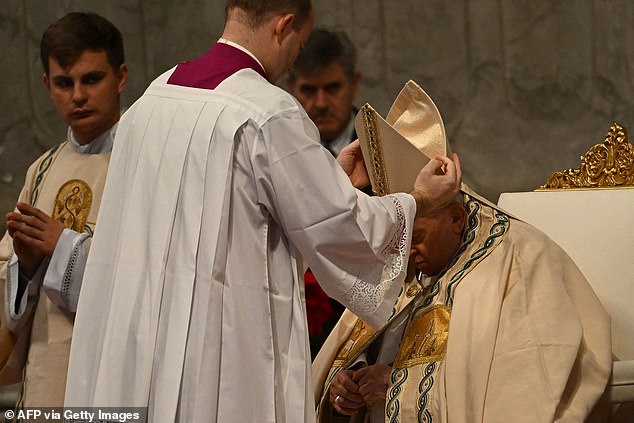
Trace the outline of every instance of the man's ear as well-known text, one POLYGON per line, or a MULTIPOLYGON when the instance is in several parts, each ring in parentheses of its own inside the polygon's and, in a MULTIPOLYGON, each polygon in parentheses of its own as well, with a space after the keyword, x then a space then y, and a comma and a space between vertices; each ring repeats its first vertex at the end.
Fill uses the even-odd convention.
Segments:
POLYGON ((279 15, 275 20, 274 33, 278 44, 281 44, 286 37, 294 30, 293 26, 295 15, 291 13, 287 13, 289 14, 279 15))
POLYGON ((127 81, 128 73, 128 69, 126 64, 122 64, 119 69, 116 75, 119 81, 118 86, 118 93, 120 94, 124 91, 127 81))
POLYGON ((50 94, 51 89, 50 84, 50 80, 47 74, 48 73, 43 73, 42 78, 42 80, 46 88, 49 92, 50 94))
POLYGON ((465 226, 466 222, 467 214, 465 208, 460 204, 455 203, 450 206, 449 214, 451 221, 452 228, 455 234, 461 234, 465 226))

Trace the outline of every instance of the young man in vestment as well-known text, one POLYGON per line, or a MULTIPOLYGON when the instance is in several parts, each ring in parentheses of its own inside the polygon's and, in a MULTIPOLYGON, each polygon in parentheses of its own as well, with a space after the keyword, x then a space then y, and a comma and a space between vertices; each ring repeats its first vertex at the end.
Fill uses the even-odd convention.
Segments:
POLYGON ((4 296, 2 320, 2 331, 11 331, 11 337, 2 339, 15 341, 10 357, 4 357, 0 377, 2 383, 16 383, 23 375, 19 406, 27 407, 59 407, 63 405, 66 377, 74 317, 87 256, 95 226, 116 128, 120 117, 120 95, 124 89, 127 77, 122 36, 117 28, 103 17, 89 13, 69 13, 48 27, 41 38, 41 59, 44 70, 43 81, 60 116, 68 126, 67 139, 47 151, 30 166, 14 212, 7 213, 7 232, 0 243, 0 279, 4 296))
MULTIPOLYGON (((350 311, 345 311, 313 363, 318 422, 448 422, 471 423, 508 422, 544 423, 557 421, 583 422, 604 391, 611 369, 611 350, 609 318, 587 281, 567 254, 549 238, 533 227, 508 215, 464 186, 449 205, 417 217, 414 222, 410 264, 420 277, 406 280, 387 326, 376 331, 350 311)), ((442 128, 435 144, 431 136, 411 143, 423 154, 448 148, 440 115, 432 101, 418 86, 410 81, 399 95, 387 119, 395 130, 408 135, 433 132, 434 128, 442 128)), ((405 151, 411 141, 395 132, 378 143, 400 143, 405 151)), ((383 175, 393 182, 403 169, 388 167, 383 175)), ((380 128, 377 133, 390 133, 380 128)))
MULTIPOLYGON (((353 124, 358 109, 353 104, 358 94, 362 75, 356 68, 356 49, 346 34, 342 32, 335 32, 320 28, 314 28, 289 73, 287 80, 287 88, 299 101, 319 131, 321 143, 336 157, 344 147, 358 138, 353 124)), ((320 287, 312 271, 308 269, 304 275, 306 303, 311 355, 313 359, 345 308, 337 301, 328 297, 320 287)), ((371 195, 371 188, 369 184, 363 191, 371 195)))
POLYGON ((66 398, 66 406, 147 406, 149 422, 313 422, 314 410, 302 275, 307 263, 328 292, 378 328, 386 321, 404 275, 414 215, 447 202, 457 191, 462 176, 457 158, 440 157, 421 170, 411 192, 379 198, 370 197, 353 187, 369 183, 358 142, 343 150, 338 161, 320 144, 318 130, 293 96, 273 84, 290 68, 312 29, 313 11, 310 0, 228 0, 226 8, 226 24, 221 39, 201 58, 180 64, 156 79, 120 121, 102 204, 99 226, 87 265, 71 351, 66 398))

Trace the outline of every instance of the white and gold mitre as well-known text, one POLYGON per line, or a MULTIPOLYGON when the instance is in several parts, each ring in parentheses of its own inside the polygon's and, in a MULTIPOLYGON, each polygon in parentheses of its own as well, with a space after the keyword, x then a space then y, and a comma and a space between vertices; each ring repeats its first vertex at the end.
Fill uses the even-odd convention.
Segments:
POLYGON ((432 100, 418 84, 411 80, 405 84, 390 109, 385 120, 368 103, 362 107, 355 120, 355 126, 374 193, 380 195, 397 192, 410 192, 420 169, 430 160, 440 155, 446 156, 451 154, 442 118, 436 106, 432 100))
MULTIPOLYGON (((438 108, 424 90, 415 81, 409 80, 402 89, 393 103, 385 120, 368 104, 364 105, 355 118, 355 128, 358 135, 364 159, 374 194, 379 196, 400 192, 411 192, 418 173, 431 160, 439 156, 449 156, 453 153, 446 134, 444 124, 438 108)), ((463 182, 460 190, 490 207, 500 210, 497 206, 475 192, 463 182)))

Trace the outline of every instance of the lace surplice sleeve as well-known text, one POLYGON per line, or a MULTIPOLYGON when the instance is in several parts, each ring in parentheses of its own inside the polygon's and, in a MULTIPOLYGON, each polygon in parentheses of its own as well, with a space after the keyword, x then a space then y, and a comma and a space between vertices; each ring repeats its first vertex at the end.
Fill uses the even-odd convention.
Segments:
POLYGON ((381 253, 384 264, 383 268, 370 266, 369 273, 362 278, 358 278, 347 293, 351 310, 356 310, 355 314, 371 314, 375 312, 380 304, 384 302, 387 293, 393 285, 400 286, 400 282, 395 283, 399 276, 404 275, 407 265, 409 248, 408 221, 401 202, 396 196, 390 197, 396 211, 396 223, 394 235, 381 253))

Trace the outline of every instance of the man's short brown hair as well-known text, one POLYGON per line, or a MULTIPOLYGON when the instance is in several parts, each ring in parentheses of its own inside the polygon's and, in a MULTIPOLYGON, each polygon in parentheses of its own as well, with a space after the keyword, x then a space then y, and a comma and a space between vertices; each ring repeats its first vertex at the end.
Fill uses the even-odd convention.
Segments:
POLYGON ((291 13, 295 15, 295 20, 292 27, 296 30, 299 30, 309 18, 312 8, 312 4, 311 0, 226 0, 226 15, 232 8, 239 8, 246 12, 249 16, 249 23, 251 27, 256 28, 269 19, 276 15, 287 13, 291 13))
POLYGON ((40 45, 40 58, 46 74, 49 75, 49 57, 52 57, 64 68, 74 63, 85 50, 97 51, 105 51, 109 64, 116 72, 124 62, 124 51, 122 35, 118 29, 110 22, 97 14, 89 13, 71 12, 50 25, 43 34, 40 45))

